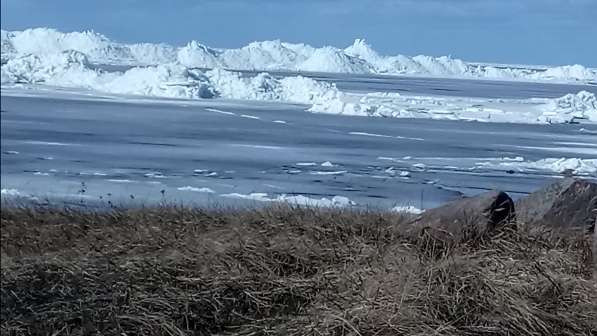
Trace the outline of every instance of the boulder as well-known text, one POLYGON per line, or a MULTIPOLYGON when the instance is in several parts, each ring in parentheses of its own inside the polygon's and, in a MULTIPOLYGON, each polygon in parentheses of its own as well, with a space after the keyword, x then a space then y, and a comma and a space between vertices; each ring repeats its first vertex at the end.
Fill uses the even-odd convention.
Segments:
POLYGON ((485 235, 512 223, 515 216, 513 200, 505 193, 500 191, 491 191, 475 196, 454 201, 440 207, 428 210, 418 217, 407 230, 410 237, 419 237, 423 235, 448 244, 461 242, 465 240, 485 235))
POLYGON ((519 223, 532 227, 535 225, 547 226, 556 229, 575 231, 581 231, 588 234, 597 219, 597 184, 589 181, 571 178, 566 178, 562 180, 547 186, 517 201, 515 205, 517 210, 517 216, 519 223))

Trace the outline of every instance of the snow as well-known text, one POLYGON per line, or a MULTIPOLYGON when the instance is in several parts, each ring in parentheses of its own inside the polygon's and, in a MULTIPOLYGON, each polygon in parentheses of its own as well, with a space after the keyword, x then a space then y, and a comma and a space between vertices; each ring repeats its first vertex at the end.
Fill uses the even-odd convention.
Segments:
POLYGON ((221 194, 222 197, 234 198, 257 201, 264 202, 279 202, 291 204, 300 205, 319 207, 345 207, 355 205, 357 204, 344 196, 335 196, 330 199, 326 198, 317 199, 311 198, 301 195, 288 195, 284 194, 269 198, 267 193, 253 193, 247 194, 231 193, 229 194, 221 194))
POLYGON ((368 136, 373 137, 394 138, 393 137, 393 136, 377 134, 365 132, 349 132, 349 134, 354 135, 368 136))
POLYGON ((328 46, 315 48, 308 45, 287 43, 278 40, 255 42, 237 49, 217 49, 206 46, 197 41, 192 41, 181 47, 159 44, 144 43, 128 44, 116 42, 101 34, 91 31, 65 33, 49 28, 35 28, 22 31, 1 31, 2 64, 11 59, 28 55, 41 55, 57 54, 68 51, 76 51, 84 54, 94 63, 138 66, 143 65, 158 65, 168 63, 177 63, 189 68, 221 68, 239 70, 257 70, 268 71, 272 70, 372 74, 415 75, 468 78, 489 78, 515 80, 578 82, 597 81, 597 69, 587 68, 579 64, 551 67, 492 65, 465 62, 459 59, 446 56, 437 57, 421 55, 411 57, 403 55, 387 56, 379 55, 365 40, 356 39, 352 45, 344 49, 328 46))
POLYGON ((597 177, 597 159, 563 158, 547 158, 535 161, 525 161, 521 156, 514 159, 505 158, 500 160, 494 160, 486 162, 480 162, 476 164, 479 167, 502 170, 529 171, 527 170, 538 171, 543 171, 559 173, 569 172, 575 175, 581 175, 597 177))
POLYGON ((412 58, 412 61, 416 62, 417 65, 420 70, 413 72, 416 73, 424 73, 442 76, 449 76, 470 75, 470 70, 465 62, 461 60, 444 56, 435 58, 430 56, 419 55, 412 58))
POLYGON ((417 215, 421 214, 425 211, 413 206, 396 206, 392 208, 391 211, 401 213, 405 213, 417 215))
POLYGON ((41 84, 66 87, 86 88, 109 93, 195 99, 200 98, 210 98, 215 95, 213 87, 209 84, 209 79, 200 72, 195 72, 176 64, 168 64, 146 67, 138 67, 132 68, 123 73, 117 72, 106 72, 92 69, 85 54, 75 51, 66 51, 55 54, 48 54, 43 56, 29 55, 12 59, 2 66, 2 84, 16 83, 41 84))
POLYGON ((418 169, 420 170, 424 170, 426 167, 426 165, 422 163, 417 163, 412 165, 413 167, 418 169))
POLYGON ((86 55, 80 52, 71 50, 62 52, 43 55, 30 54, 23 56, 10 59, 1 67, 1 78, 2 84, 9 83, 41 83, 52 85, 72 87, 88 87, 93 86, 99 75, 97 72, 90 69, 88 60, 86 55))
POLYGON ((125 44, 113 42, 105 36, 92 31, 74 32, 65 33, 49 28, 35 28, 22 31, 2 32, 2 58, 9 58, 13 55, 42 55, 57 54, 68 51, 75 51, 86 54, 92 61, 97 63, 143 65, 158 64, 172 61, 176 54, 176 48, 165 44, 152 44, 148 43, 132 44, 125 44))
POLYGON ((341 94, 333 84, 318 82, 301 76, 284 78, 279 80, 266 73, 261 73, 251 77, 243 76, 239 73, 218 69, 203 72, 199 70, 189 68, 177 63, 171 63, 142 67, 134 67, 124 72, 113 72, 103 71, 92 68, 85 54, 75 51, 65 51, 54 54, 50 54, 42 56, 28 55, 11 59, 1 67, 3 84, 23 83, 28 84, 42 84, 63 87, 72 87, 89 89, 117 94, 152 96, 159 97, 193 99, 205 99, 217 97, 248 100, 283 101, 305 104, 319 103, 324 104, 331 100, 337 100, 341 94))
POLYGON ((214 86, 220 96, 233 99, 264 100, 274 100, 279 98, 278 86, 276 86, 277 81, 271 76, 265 73, 259 74, 253 77, 242 77, 240 73, 227 71, 219 69, 216 69, 206 72, 206 75, 214 86))
POLYGON ((177 59, 179 63, 187 67, 195 67, 216 68, 222 66, 222 65, 218 59, 218 52, 196 41, 191 41, 184 47, 179 49, 177 53, 177 59))
POLYGON ((204 193, 214 193, 214 191, 212 189, 204 187, 198 188, 199 187, 185 186, 184 187, 180 187, 176 189, 182 191, 188 191, 204 193))
POLYGON ((588 175, 597 176, 597 159, 561 158, 548 158, 524 164, 520 165, 524 167, 547 170, 551 170, 555 172, 564 172, 568 170, 572 171, 572 173, 579 175, 588 175))
POLYGON ((276 101, 281 101, 305 104, 329 104, 330 101, 339 101, 342 94, 333 84, 316 81, 302 76, 286 77, 281 79, 277 79, 266 73, 261 73, 251 77, 244 76, 237 72, 233 72, 220 69, 215 69, 206 72, 205 75, 211 84, 217 96, 232 99, 276 101))
MULTIPOLYGON (((246 100, 286 102, 306 105, 308 110, 317 113, 404 118, 423 118, 491 122, 546 123, 597 122, 597 104, 594 94, 584 91, 569 94, 557 99, 482 99, 441 96, 416 96, 381 92, 364 94, 341 92, 334 83, 322 82, 301 76, 275 77, 267 73, 248 75, 221 68, 280 69, 359 73, 387 73, 422 74, 444 76, 475 76, 490 72, 497 76, 520 76, 515 70, 488 65, 470 64, 450 57, 406 56, 382 57, 363 40, 356 40, 353 45, 343 50, 331 47, 315 48, 302 44, 291 44, 278 41, 255 42, 243 48, 223 50, 209 48, 194 40, 181 48, 155 44, 120 44, 94 32, 62 33, 48 28, 38 28, 17 32, 2 31, 2 55, 1 78, 3 87, 18 84, 32 84, 83 89, 120 95, 133 95, 185 99, 203 99, 220 98, 246 100), (129 64, 137 65, 125 71, 107 71, 94 66, 94 62, 129 64)), ((597 79, 594 71, 575 65, 548 69, 543 72, 526 72, 529 78, 581 78, 585 80, 597 79)), ((363 132, 354 132, 350 134, 366 136, 387 136, 363 132)), ((230 112, 210 109, 214 112, 234 115, 230 112)), ((245 114, 241 117, 256 119, 256 117, 245 114)), ((407 138, 411 140, 424 140, 419 138, 407 138)))
POLYGON ((533 77, 536 79, 549 80, 579 81, 594 81, 596 73, 595 69, 588 69, 581 65, 577 64, 571 65, 559 66, 545 69, 547 71, 535 73, 533 77))
POLYGON ((24 195, 21 193, 16 189, 6 189, 2 188, 0 191, 0 195, 7 197, 18 197, 24 195))
POLYGON ((344 170, 341 171, 313 171, 309 173, 312 175, 342 175, 348 172, 344 170))
POLYGON ((325 47, 315 50, 309 58, 297 66, 297 69, 302 71, 321 72, 348 73, 371 73, 375 72, 373 66, 362 59, 348 55, 340 50, 330 47, 325 47))
POLYGON ((215 91, 208 78, 204 76, 201 72, 193 71, 179 65, 173 64, 166 64, 157 66, 133 68, 121 74, 102 74, 101 77, 108 77, 108 80, 100 80, 94 88, 101 91, 119 94, 128 94, 150 96, 193 99, 204 98, 211 98, 215 96, 215 91))
POLYGON ((24 141, 25 144, 37 145, 50 146, 69 146, 78 145, 76 144, 67 143, 57 142, 37 141, 24 141))
MULTIPOLYGON (((361 94, 337 92, 334 98, 317 100, 308 111, 322 113, 401 118, 422 118, 492 122, 533 123, 545 124, 550 123, 597 123, 597 101, 594 94, 586 91, 581 91, 553 99, 490 99, 438 96, 434 97, 422 96, 403 95, 396 93, 375 93, 361 94)), ((387 135, 374 134, 362 132, 353 132, 349 134, 368 136, 391 137, 387 135)), ((408 138, 412 140, 424 140, 419 138, 408 138)))
POLYGON ((239 70, 243 69, 254 70, 279 70, 284 69, 292 71, 296 70, 298 64, 305 61, 314 52, 315 48, 302 44, 293 44, 282 42, 279 40, 255 42, 239 49, 231 49, 223 50, 219 58, 223 66, 229 69, 235 69, 239 70))
POLYGON ((250 115, 242 114, 241 113, 240 117, 245 118, 257 120, 260 120, 260 117, 250 115))
POLYGON ((106 181, 116 183, 135 183, 138 181, 135 181, 127 179, 109 179, 106 181))
POLYGON ((401 136, 394 136, 378 134, 365 132, 349 132, 350 135, 366 136, 373 137, 391 138, 398 139, 402 139, 420 141, 424 141, 424 139, 422 138, 405 137, 401 136))
POLYGON ((357 204, 346 197, 342 196, 334 196, 330 199, 327 198, 315 199, 300 195, 292 196, 281 195, 276 198, 276 201, 282 202, 286 202, 292 204, 312 206, 321 207, 345 207, 355 205, 357 204))
MULTIPOLYGON (((409 165, 412 167, 409 171, 422 171, 426 170, 471 172, 476 174, 483 170, 484 175, 487 171, 495 171, 513 173, 535 173, 552 175, 554 174, 570 174, 580 176, 597 177, 597 158, 593 158, 557 157, 547 157, 537 160, 528 160, 521 156, 510 157, 413 157, 396 158, 379 156, 377 160, 390 161, 396 163, 403 167, 409 165), (418 163, 409 164, 414 160, 418 163)), ((597 157, 597 148, 593 147, 592 150, 593 157, 597 157)), ((571 147, 570 152, 577 151, 577 147, 571 147)), ((536 147, 537 150, 546 151, 544 148, 536 147)), ((392 171, 395 169, 390 167, 392 171)))
POLYGON ((371 64, 376 64, 378 67, 383 68, 384 58, 377 53, 371 46, 367 44, 366 40, 362 39, 355 39, 354 43, 350 46, 344 49, 344 52, 348 55, 358 58, 367 62, 371 64))
POLYGON ((99 57, 112 56, 106 52, 110 50, 114 56, 121 48, 114 48, 114 44, 106 37, 91 31, 63 33, 50 28, 35 28, 25 30, 21 32, 8 32, 2 34, 2 38, 8 40, 10 46, 17 54, 32 54, 41 55, 58 53, 70 50, 75 50, 93 56, 99 57))
POLYGON ((597 100, 594 94, 586 91, 581 91, 576 94, 568 94, 562 97, 548 101, 543 108, 544 111, 542 117, 547 121, 551 122, 574 121, 586 120, 594 122, 597 122, 597 100))

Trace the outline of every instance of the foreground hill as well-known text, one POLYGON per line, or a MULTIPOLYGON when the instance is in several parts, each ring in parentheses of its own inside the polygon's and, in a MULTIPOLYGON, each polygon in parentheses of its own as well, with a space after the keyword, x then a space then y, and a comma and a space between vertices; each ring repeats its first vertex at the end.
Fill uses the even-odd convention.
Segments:
POLYGON ((30 334, 179 335, 475 335, 592 335, 597 329, 597 286, 591 274, 591 249, 589 239, 583 236, 554 237, 542 230, 516 232, 505 229, 494 235, 469 240, 447 247, 423 238, 408 238, 402 233, 412 218, 398 214, 348 210, 276 207, 258 210, 212 210, 160 208, 92 213, 63 210, 5 208, 1 215, 2 291, 1 328, 4 335, 30 334))

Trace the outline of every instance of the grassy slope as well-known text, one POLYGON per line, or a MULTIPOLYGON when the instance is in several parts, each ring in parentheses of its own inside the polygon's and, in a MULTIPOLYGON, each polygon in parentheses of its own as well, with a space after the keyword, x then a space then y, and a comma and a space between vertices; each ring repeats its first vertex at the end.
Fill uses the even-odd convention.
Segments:
POLYGON ((400 234, 409 219, 396 214, 276 207, 262 210, 227 211, 169 208, 134 210, 95 214, 63 210, 2 209, 1 220, 2 285, 0 314, 2 334, 73 335, 85 334, 124 335, 206 335, 211 334, 278 335, 589 335, 597 331, 597 283, 591 278, 589 242, 583 237, 555 240, 545 234, 504 232, 490 239, 478 239, 450 247, 443 247, 424 239, 410 240, 400 234))

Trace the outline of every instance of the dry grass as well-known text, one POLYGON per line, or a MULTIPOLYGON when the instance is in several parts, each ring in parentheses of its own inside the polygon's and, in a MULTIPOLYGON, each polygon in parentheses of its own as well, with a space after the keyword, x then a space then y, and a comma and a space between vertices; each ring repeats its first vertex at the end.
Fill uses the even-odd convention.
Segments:
POLYGON ((212 335, 595 335, 597 331, 597 284, 590 277, 590 243, 583 236, 555 239, 546 234, 508 232, 447 247, 425 239, 410 240, 400 234, 409 219, 395 214, 279 207, 256 210, 205 210, 170 207, 97 213, 12 207, 2 209, 1 220, 2 285, 0 318, 2 335, 212 335))

